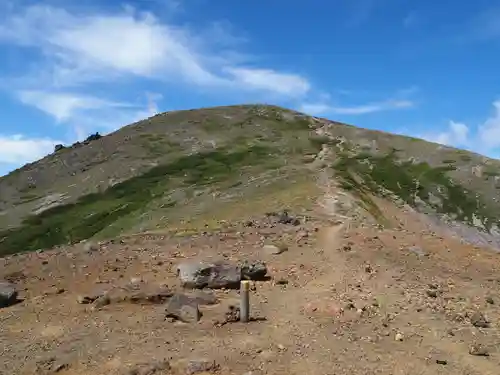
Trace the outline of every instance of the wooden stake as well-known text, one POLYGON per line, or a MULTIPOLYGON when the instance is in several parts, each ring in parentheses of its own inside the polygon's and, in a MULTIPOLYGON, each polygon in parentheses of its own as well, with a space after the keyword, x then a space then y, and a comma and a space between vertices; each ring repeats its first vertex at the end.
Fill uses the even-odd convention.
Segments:
POLYGON ((250 313, 249 298, 250 282, 247 280, 243 280, 242 282, 241 280, 240 291, 240 321, 243 322, 248 322, 249 320, 250 313))

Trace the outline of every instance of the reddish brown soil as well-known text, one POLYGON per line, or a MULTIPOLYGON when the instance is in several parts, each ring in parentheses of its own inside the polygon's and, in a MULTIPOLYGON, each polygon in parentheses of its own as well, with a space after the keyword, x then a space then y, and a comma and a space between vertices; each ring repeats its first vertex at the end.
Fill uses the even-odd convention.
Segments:
POLYGON ((170 238, 160 235, 136 236, 101 245, 98 251, 86 252, 82 245, 39 253, 31 253, 0 260, 0 276, 16 283, 23 301, 11 307, 0 309, 0 374, 42 374, 43 362, 51 358, 62 367, 57 374, 123 374, 140 364, 166 359, 170 362, 171 370, 157 370, 155 374, 186 374, 186 361, 208 359, 219 366, 211 372, 226 374, 337 374, 498 374, 500 366, 499 340, 500 294, 500 255, 486 249, 475 248, 434 232, 415 214, 386 205, 384 209, 387 217, 394 217, 393 229, 380 230, 374 227, 354 227, 348 230, 345 225, 312 220, 298 227, 283 225, 251 227, 236 224, 225 233, 215 233, 185 238, 170 238), (187 324, 165 320, 164 306, 151 304, 113 303, 100 309, 77 303, 77 296, 90 293, 96 289, 124 285, 134 278, 140 278, 145 286, 163 284, 174 290, 180 289, 174 266, 183 259, 264 260, 268 265, 271 281, 255 282, 251 297, 252 317, 266 318, 246 323, 215 324, 222 320, 229 304, 238 303, 238 291, 216 290, 220 304, 200 307, 204 315, 198 323, 187 324), (263 240, 280 241, 285 237, 292 244, 285 253, 267 256, 262 250, 263 240), (477 328, 471 324, 471 315, 478 310, 491 322, 489 328, 477 328), (487 348, 489 356, 477 356, 468 353, 474 344, 487 348), (280 286, 279 280, 286 280, 288 284, 280 286))

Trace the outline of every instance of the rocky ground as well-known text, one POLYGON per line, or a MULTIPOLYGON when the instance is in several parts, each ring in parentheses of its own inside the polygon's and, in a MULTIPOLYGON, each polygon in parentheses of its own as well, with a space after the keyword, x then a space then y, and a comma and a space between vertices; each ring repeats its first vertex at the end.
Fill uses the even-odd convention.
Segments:
POLYGON ((312 216, 287 219, 282 216, 250 218, 245 222, 231 224, 221 231, 181 237, 158 234, 138 235, 99 244, 85 244, 0 259, 0 296, 0 305, 0 370, 1 374, 248 374, 497 374, 500 367, 499 339, 500 295, 499 255, 488 249, 470 246, 437 231, 420 216, 385 203, 383 209, 392 220, 392 228, 383 230, 374 226, 356 226, 312 216), (251 278, 251 322, 238 322, 239 291, 235 288, 241 278, 251 278), (17 290, 17 297, 8 293, 11 286, 17 290))

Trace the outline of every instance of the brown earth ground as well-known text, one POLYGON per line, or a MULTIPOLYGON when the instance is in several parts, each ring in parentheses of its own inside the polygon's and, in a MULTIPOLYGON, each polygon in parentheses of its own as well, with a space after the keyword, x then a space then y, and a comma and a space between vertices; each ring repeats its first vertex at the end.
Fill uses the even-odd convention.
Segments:
POLYGON ((237 222, 220 231, 191 236, 175 237, 158 234, 133 236, 101 244, 98 251, 86 251, 82 245, 0 259, 0 277, 14 281, 19 289, 22 302, 0 310, 0 374, 43 374, 45 366, 61 375, 124 374, 142 364, 168 359, 172 369, 146 372, 141 374, 186 374, 187 361, 207 359, 216 363, 218 367, 204 373, 236 374, 456 374, 498 374, 500 367, 500 291, 500 255, 490 250, 471 246, 434 231, 419 214, 380 201, 381 208, 392 221, 392 229, 381 230, 375 226, 352 226, 313 215, 299 226, 266 223, 265 218, 253 218, 256 224, 252 228, 237 222), (196 259, 263 260, 268 266, 271 281, 255 282, 251 295, 251 312, 256 321, 220 324, 229 305, 238 302, 238 291, 222 290, 214 291, 221 303, 200 307, 204 317, 197 323, 173 322, 165 319, 165 308, 160 304, 112 303, 99 309, 77 302, 77 297, 101 288, 122 285, 135 278, 143 285, 165 284, 172 290, 180 289, 174 266, 182 260, 196 259), (268 255, 261 249, 264 241, 280 241, 284 238, 291 243, 288 250, 278 255, 268 255), (487 328, 475 327, 471 322, 472 315, 479 310, 491 322, 487 328), (480 345, 489 356, 473 355, 480 345))

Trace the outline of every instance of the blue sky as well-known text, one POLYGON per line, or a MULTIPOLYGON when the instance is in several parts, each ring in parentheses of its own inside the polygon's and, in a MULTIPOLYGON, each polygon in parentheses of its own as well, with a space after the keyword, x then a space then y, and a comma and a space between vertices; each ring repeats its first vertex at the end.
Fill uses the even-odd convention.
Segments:
POLYGON ((129 123, 163 111, 232 104, 266 102, 365 127, 418 136, 441 143, 469 149, 494 157, 500 157, 500 1, 324 0, 133 0, 129 1, 61 0, 0 0, 0 108, 0 175, 51 152, 55 143, 71 143, 96 131, 107 133, 129 123))

